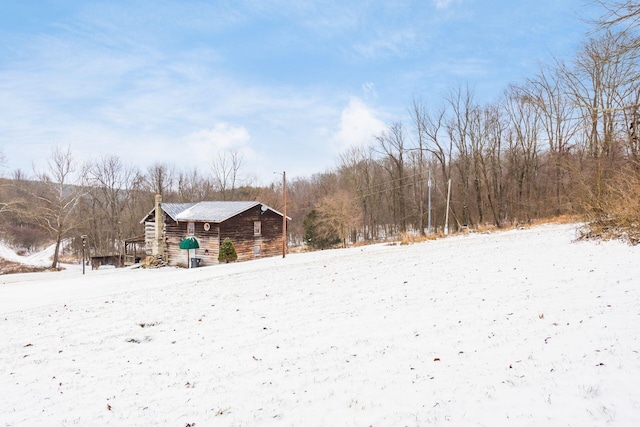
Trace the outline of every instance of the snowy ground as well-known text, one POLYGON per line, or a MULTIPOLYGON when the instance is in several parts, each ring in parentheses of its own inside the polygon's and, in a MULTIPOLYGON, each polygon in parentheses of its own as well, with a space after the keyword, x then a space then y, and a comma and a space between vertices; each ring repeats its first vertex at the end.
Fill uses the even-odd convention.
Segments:
MULTIPOLYGON (((13 262, 33 266, 48 267, 51 265, 53 256, 55 249, 55 245, 53 244, 38 252, 25 256, 18 255, 17 253, 0 241, 0 258, 13 262)), ((66 242, 61 243, 61 249, 65 246, 66 242)), ((65 269, 73 266, 65 265, 65 269)))
POLYGON ((377 246, 320 252, 188 270, 167 268, 158 270, 122 269, 35 273, 0 276, 0 426, 68 425, 169 426, 323 425, 362 426, 486 425, 639 426, 640 418, 640 249, 617 242, 575 242, 575 225, 551 225, 492 234, 460 236, 407 246, 377 246))

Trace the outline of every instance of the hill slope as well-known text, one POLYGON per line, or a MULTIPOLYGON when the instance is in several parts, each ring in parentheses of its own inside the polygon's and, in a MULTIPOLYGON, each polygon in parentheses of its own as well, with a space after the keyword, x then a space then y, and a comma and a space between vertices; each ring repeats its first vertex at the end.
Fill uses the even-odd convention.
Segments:
POLYGON ((377 246, 312 253, 197 269, 120 270, 23 274, 0 277, 0 321, 4 338, 0 344, 0 419, 6 425, 173 425, 177 426, 302 425, 502 425, 510 421, 515 425, 640 425, 640 353, 639 249, 615 242, 574 242, 575 228, 561 225, 483 235, 460 236, 408 246, 377 246))

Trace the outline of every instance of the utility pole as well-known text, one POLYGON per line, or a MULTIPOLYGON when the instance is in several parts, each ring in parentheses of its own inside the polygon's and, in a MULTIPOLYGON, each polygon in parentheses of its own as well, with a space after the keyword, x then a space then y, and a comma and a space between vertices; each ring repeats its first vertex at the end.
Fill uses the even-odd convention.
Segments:
POLYGON ((283 180, 283 225, 282 227, 283 231, 282 256, 284 259, 286 255, 287 241, 287 229, 286 198, 286 172, 284 171, 282 172, 283 180))
POLYGON ((449 228, 448 224, 449 214, 450 199, 451 185, 451 180, 449 177, 448 184, 447 198, 446 209, 445 219, 444 234, 448 235, 449 228))
POLYGON ((422 149, 422 145, 420 142, 419 155, 419 174, 418 172, 419 180, 419 221, 420 235, 423 236, 425 235, 424 226, 424 213, 423 190, 423 160, 422 149))
POLYGON ((81 236, 82 240, 82 273, 84 276, 85 272, 86 256, 85 257, 86 239, 87 235, 83 235, 81 236))
POLYGON ((428 172, 428 224, 427 228, 428 234, 431 234, 432 230, 431 213, 431 189, 432 185, 431 176, 431 169, 429 169, 428 172))

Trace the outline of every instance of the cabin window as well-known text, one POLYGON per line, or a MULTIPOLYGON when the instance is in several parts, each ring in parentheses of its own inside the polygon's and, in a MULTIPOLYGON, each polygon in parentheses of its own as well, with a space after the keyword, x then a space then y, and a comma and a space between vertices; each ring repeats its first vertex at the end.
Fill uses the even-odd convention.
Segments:
POLYGON ((260 253, 260 245, 255 245, 254 248, 254 252, 253 250, 254 255, 259 255, 260 253))
POLYGON ((190 222, 188 223, 187 224, 187 234, 191 235, 195 234, 195 223, 191 222, 190 222))
POLYGON ((254 221, 254 236, 261 236, 261 221, 254 221))

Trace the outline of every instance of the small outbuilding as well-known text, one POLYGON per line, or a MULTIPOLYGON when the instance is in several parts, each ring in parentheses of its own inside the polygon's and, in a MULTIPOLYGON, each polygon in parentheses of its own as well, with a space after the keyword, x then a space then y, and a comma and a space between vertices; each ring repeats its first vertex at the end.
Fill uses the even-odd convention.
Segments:
POLYGON ((148 254, 161 258, 169 265, 182 266, 207 266, 217 264, 220 247, 225 238, 231 239, 238 256, 238 262, 283 254, 283 214, 257 201, 204 201, 193 203, 163 203, 160 196, 156 196, 156 205, 141 221, 145 226, 145 242, 148 254), (190 239, 188 255, 181 247, 185 247, 185 239, 190 239))

